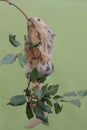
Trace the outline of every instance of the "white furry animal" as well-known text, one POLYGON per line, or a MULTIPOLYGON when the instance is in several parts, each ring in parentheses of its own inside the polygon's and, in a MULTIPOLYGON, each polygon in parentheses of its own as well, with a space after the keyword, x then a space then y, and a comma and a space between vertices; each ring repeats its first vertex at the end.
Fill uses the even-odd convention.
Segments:
POLYGON ((38 70, 39 77, 42 77, 44 74, 44 76, 48 76, 54 72, 54 68, 53 64, 49 61, 48 62, 44 62, 46 63, 44 64, 39 63, 37 66, 37 70, 38 70))
POLYGON ((52 53, 53 41, 55 35, 52 31, 49 26, 45 24, 43 20, 36 17, 30 17, 30 21, 27 24, 27 39, 25 41, 25 54, 27 58, 27 70, 26 74, 31 72, 32 69, 36 67, 39 73, 39 75, 40 77, 44 75, 47 76, 51 74, 53 72, 54 68, 51 62, 52 57, 52 53), (31 40, 34 45, 39 42, 40 42, 42 43, 38 45, 38 46, 31 49, 29 49, 29 43, 31 40))

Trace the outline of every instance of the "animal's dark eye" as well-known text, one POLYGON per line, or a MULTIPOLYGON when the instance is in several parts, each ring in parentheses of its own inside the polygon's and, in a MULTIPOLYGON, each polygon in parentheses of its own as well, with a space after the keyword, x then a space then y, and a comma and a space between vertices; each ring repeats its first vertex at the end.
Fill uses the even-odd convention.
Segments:
POLYGON ((36 20, 41 21, 39 18, 36 20))

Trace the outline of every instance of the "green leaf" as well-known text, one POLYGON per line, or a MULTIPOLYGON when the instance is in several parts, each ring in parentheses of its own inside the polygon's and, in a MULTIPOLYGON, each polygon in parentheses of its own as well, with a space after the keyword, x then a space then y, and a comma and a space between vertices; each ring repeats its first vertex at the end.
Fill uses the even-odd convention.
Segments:
POLYGON ((44 112, 52 113, 50 106, 45 104, 44 102, 40 101, 39 100, 38 105, 44 112))
POLYGON ((54 102, 57 103, 61 101, 63 101, 64 97, 62 96, 57 95, 53 97, 54 102))
POLYGON ((56 114, 60 113, 62 110, 63 106, 60 106, 58 103, 54 103, 54 109, 56 114))
POLYGON ((77 95, 82 97, 87 96, 87 90, 82 90, 80 91, 79 92, 78 90, 77 95))
POLYGON ((5 56, 0 62, 0 64, 12 64, 16 59, 16 58, 13 54, 9 54, 5 56))
POLYGON ((41 42, 37 43, 33 43, 35 44, 31 47, 35 47, 40 46, 38 45, 42 43, 41 42))
POLYGON ((52 107, 53 106, 51 100, 47 99, 49 98, 44 98, 45 102, 52 107))
POLYGON ((26 34, 25 36, 24 34, 24 40, 28 39, 27 38, 26 34))
POLYGON ((32 43, 32 42, 31 40, 28 44, 29 46, 29 48, 33 48, 39 46, 37 45, 41 44, 41 42, 37 43, 32 43))
POLYGON ((43 98, 42 97, 42 89, 36 89, 35 87, 34 92, 35 94, 38 98, 39 99, 43 98))
POLYGON ((72 96, 76 96, 76 93, 73 91, 71 92, 66 93, 62 96, 67 96, 68 97, 72 96))
POLYGON ((81 102, 78 100, 70 100, 69 102, 73 105, 80 107, 81 106, 81 102))
POLYGON ((43 88, 41 88, 43 92, 43 94, 46 93, 48 85, 48 84, 45 85, 41 87, 43 88))
POLYGON ((31 71, 30 75, 30 79, 33 80, 37 80, 38 74, 38 72, 36 68, 35 68, 31 71))
POLYGON ((47 122, 43 122, 42 121, 43 125, 49 126, 48 118, 47 117, 47 122))
POLYGON ((11 98, 9 103, 7 104, 9 105, 16 106, 23 105, 26 101, 26 99, 24 95, 17 95, 15 96, 14 96, 11 98))
POLYGON ((18 58, 19 64, 22 66, 20 67, 24 67, 26 64, 26 56, 21 53, 18 54, 18 58))
POLYGON ((44 113, 40 113, 39 111, 38 115, 35 116, 40 119, 44 122, 48 124, 48 117, 45 117, 44 113))
POLYGON ((13 45, 15 47, 17 47, 21 45, 20 42, 15 39, 16 37, 16 35, 9 34, 9 40, 12 46, 13 45))
POLYGON ((28 119, 32 119, 34 116, 32 110, 29 105, 30 104, 27 104, 26 109, 26 114, 28 119))
POLYGON ((46 76, 42 76, 42 77, 38 79, 38 82, 43 83, 45 82, 46 78, 46 76))
POLYGON ((46 95, 55 95, 57 93, 59 86, 60 85, 50 85, 48 88, 47 92, 46 90, 46 95))
POLYGON ((49 118, 45 117, 44 112, 38 104, 37 105, 37 106, 33 108, 33 112, 35 113, 36 117, 40 119, 44 122, 48 123, 48 119, 49 118))

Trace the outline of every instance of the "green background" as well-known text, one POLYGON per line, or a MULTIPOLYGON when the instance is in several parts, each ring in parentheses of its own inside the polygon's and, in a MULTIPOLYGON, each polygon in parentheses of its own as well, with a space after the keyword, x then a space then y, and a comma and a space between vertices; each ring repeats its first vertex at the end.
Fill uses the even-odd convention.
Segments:
MULTIPOLYGON (((55 37, 53 51, 53 60, 52 60, 55 67, 55 71, 49 79, 48 82, 53 84, 58 83, 60 84, 59 94, 61 94, 68 91, 77 90, 87 89, 87 0, 14 0, 14 2, 18 5, 30 16, 36 16, 43 19, 47 24, 51 26, 52 30, 54 31, 56 35, 55 37)), ((26 124, 26 122, 29 122, 25 114, 25 106, 14 107, 8 106, 6 104, 9 100, 10 97, 17 94, 23 93, 23 91, 27 86, 27 81, 24 75, 25 71, 26 70, 21 68, 17 61, 14 64, 10 65, 6 65, 0 66, 0 130, 24 130, 24 124, 26 124)), ((7 54, 10 53, 17 54, 15 53, 21 51, 21 48, 16 48, 12 47, 9 43, 8 38, 9 33, 15 34, 17 35, 17 39, 22 42, 22 49, 24 42, 23 37, 26 33, 26 21, 24 17, 14 8, 13 8, 6 3, 2 2, 0 2, 0 59, 7 54)), ((64 104, 64 107, 62 112, 58 115, 53 114, 49 115, 49 119, 50 125, 51 126, 47 127, 41 124, 32 130, 45 130, 43 129, 52 130, 87 130, 87 98, 83 98, 81 102, 82 106, 78 108, 70 104, 64 104)))

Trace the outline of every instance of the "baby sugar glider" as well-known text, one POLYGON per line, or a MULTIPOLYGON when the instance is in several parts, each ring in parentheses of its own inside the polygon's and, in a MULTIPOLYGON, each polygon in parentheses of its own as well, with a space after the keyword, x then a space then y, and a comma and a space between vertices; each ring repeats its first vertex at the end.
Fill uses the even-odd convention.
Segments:
MULTIPOLYGON (((46 25, 42 19, 35 17, 30 17, 31 22, 33 23, 36 28, 37 32, 41 35, 40 36, 43 46, 48 47, 46 48, 47 50, 48 55, 50 55, 50 59, 52 57, 52 53, 53 41, 55 35, 52 31, 48 25, 46 25)), ((37 68, 40 76, 41 75, 46 75, 47 76, 51 74, 54 70, 54 68, 51 62, 52 61, 46 61, 43 65, 40 61, 39 64, 38 63, 37 68)))
MULTIPOLYGON (((41 55, 43 59, 48 59, 43 61, 45 61, 44 63, 40 60, 35 59, 37 60, 34 60, 32 59, 30 55, 28 62, 27 63, 27 69, 26 74, 32 70, 35 66, 36 67, 38 71, 39 75, 39 77, 40 77, 44 76, 42 75, 49 76, 52 72, 53 74, 54 68, 51 62, 52 53, 53 41, 55 35, 52 31, 49 26, 45 24, 43 20, 36 17, 30 17, 30 22, 26 25, 28 25, 28 39, 34 42, 35 43, 37 43, 39 40, 41 43, 37 48, 36 47, 34 51, 36 52, 36 48, 37 49, 39 49, 41 53, 41 55), (33 64, 33 65, 31 65, 31 61, 33 64), (32 66, 34 65, 34 67, 32 66), (48 58, 49 57, 51 58, 48 58)), ((38 53, 39 55, 39 51, 37 51, 38 52, 34 55, 36 56, 38 53)), ((27 49, 26 46, 25 48, 27 49)))

